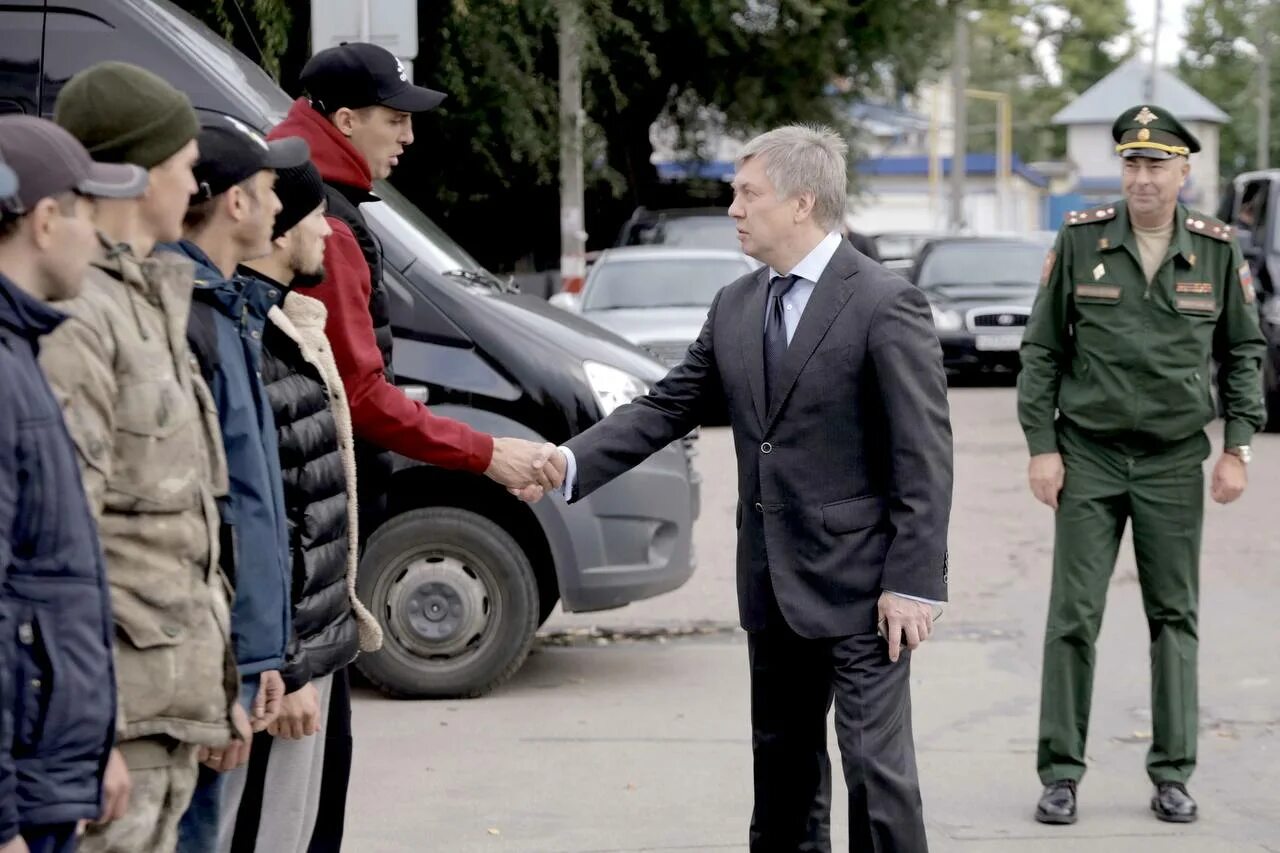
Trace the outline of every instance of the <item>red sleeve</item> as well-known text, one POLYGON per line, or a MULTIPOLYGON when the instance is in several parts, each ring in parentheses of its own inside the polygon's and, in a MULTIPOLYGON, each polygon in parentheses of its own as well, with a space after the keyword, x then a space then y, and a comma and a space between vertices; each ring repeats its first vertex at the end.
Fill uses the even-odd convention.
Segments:
POLYGON ((325 245, 325 281, 306 293, 324 302, 328 311, 326 330, 348 398, 356 437, 414 459, 448 468, 483 473, 489 466, 493 450, 493 438, 458 421, 432 414, 423 404, 410 399, 385 378, 382 355, 376 342, 368 305, 371 293, 369 268, 353 233, 341 219, 327 218, 333 230, 325 245))

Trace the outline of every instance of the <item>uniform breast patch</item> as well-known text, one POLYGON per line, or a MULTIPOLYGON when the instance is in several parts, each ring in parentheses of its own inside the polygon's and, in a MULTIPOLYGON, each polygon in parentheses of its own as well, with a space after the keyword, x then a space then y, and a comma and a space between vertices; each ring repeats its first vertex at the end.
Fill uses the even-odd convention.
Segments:
POLYGON ((1175 287, 1176 293, 1185 294, 1212 295, 1214 291, 1212 283, 1182 282, 1176 282, 1175 287))
POLYGON ((1245 304, 1253 304, 1255 297, 1255 292, 1251 268, 1248 262, 1245 262, 1237 269, 1239 281, 1245 304))
POLYGON ((1204 313, 1212 313, 1216 308, 1216 301, 1211 297, 1187 296, 1177 296, 1175 299, 1175 307, 1180 311, 1186 311, 1204 313))
POLYGON ((1076 296, 1088 299, 1100 299, 1114 301, 1119 300, 1121 293, 1121 287, 1114 285, 1107 285, 1088 283, 1076 283, 1075 290, 1076 296))

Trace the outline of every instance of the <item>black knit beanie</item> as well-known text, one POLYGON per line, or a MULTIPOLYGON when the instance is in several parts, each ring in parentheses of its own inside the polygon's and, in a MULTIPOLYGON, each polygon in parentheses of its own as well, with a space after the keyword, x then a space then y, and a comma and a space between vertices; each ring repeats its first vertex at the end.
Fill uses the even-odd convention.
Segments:
POLYGON ((91 67, 73 76, 62 89, 55 104, 54 120, 80 140, 96 161, 132 164, 149 169, 167 160, 198 135, 200 129, 196 114, 187 96, 150 71, 128 63, 109 61, 91 67))
POLYGON ((319 206, 325 200, 325 187, 320 174, 314 164, 308 161, 300 166, 277 170, 276 175, 275 193, 283 206, 275 220, 273 239, 285 234, 319 206))

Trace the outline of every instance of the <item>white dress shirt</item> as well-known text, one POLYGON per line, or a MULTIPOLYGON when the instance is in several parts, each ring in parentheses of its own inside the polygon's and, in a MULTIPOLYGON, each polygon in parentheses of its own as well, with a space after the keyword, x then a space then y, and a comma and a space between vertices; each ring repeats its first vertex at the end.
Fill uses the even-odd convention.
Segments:
MULTIPOLYGON (((788 344, 792 340, 813 291, 844 238, 838 233, 831 231, 810 252, 786 274, 769 267, 769 281, 780 275, 796 275, 798 280, 783 297, 784 321, 788 344)), ((567 446, 560 446, 566 460, 566 474, 561 492, 566 501, 571 498, 576 480, 576 461, 572 451, 567 446)), ((895 592, 900 597, 935 605, 941 604, 933 600, 895 592)), ((762 326, 767 325, 768 305, 762 318, 762 326)))

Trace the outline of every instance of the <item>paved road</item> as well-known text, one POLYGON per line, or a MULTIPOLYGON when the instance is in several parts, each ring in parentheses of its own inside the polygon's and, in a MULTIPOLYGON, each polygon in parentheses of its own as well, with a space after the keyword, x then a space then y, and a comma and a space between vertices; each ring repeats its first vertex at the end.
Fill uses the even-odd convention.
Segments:
MULTIPOLYGON (((915 729, 932 851, 947 853, 1050 851, 1208 853, 1280 852, 1280 534, 1280 438, 1259 437, 1250 490, 1238 505, 1208 509, 1202 579, 1200 769, 1192 783, 1204 817, 1189 828, 1159 824, 1150 816, 1143 760, 1150 738, 1146 632, 1130 545, 1126 545, 1113 582, 1100 647, 1088 775, 1081 790, 1081 822, 1072 828, 1043 828, 1030 818, 1038 788, 1033 761, 1041 642, 1048 588, 1052 516, 1031 499, 1024 486, 1025 456, 1009 388, 965 388, 952 391, 957 483, 951 542, 951 603, 934 637, 913 663, 915 729)), ((471 702, 394 702, 363 692, 355 703, 356 759, 348 819, 352 851, 518 851, 522 853, 599 853, 745 850, 745 828, 751 806, 746 644, 736 625, 733 578, 734 471, 731 438, 723 429, 704 432, 698 464, 705 480, 703 515, 696 530, 699 568, 684 589, 607 614, 554 615, 524 670, 495 695, 471 702), (593 628, 625 638, 610 642, 592 635, 593 628)), ((837 851, 847 847, 839 789, 834 823, 837 851)))

